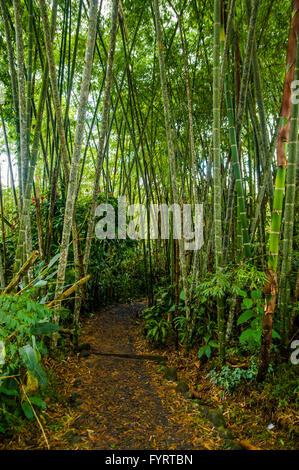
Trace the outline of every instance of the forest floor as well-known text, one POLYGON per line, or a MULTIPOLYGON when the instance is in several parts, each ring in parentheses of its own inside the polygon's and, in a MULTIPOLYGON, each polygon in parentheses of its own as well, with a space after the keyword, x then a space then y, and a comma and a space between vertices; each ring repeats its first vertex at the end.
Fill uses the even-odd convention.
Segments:
POLYGON ((137 316, 144 306, 141 302, 132 304, 111 306, 85 319, 79 342, 87 345, 79 354, 72 353, 53 359, 48 359, 46 364, 51 372, 53 390, 45 400, 48 406, 40 415, 40 425, 36 422, 31 423, 0 444, 0 449, 42 449, 67 450, 84 449, 125 450, 129 449, 170 450, 191 450, 200 449, 214 450, 226 448, 224 438, 228 431, 235 440, 250 439, 257 447, 268 449, 283 448, 281 436, 267 430, 267 424, 254 412, 246 414, 242 403, 231 403, 226 412, 216 392, 204 382, 199 387, 208 405, 221 411, 229 423, 227 431, 221 428, 225 435, 195 406, 196 401, 186 398, 176 391, 176 383, 163 377, 158 362, 134 357, 134 355, 158 354, 168 356, 168 364, 176 366, 180 377, 191 385, 198 381, 196 367, 192 367, 184 355, 169 351, 151 351, 140 333, 140 326, 137 316), (235 416, 243 417, 238 421, 235 416), (109 354, 120 354, 115 356, 109 354))
MULTIPOLYGON (((69 354, 63 358, 49 359, 48 364, 54 376, 55 387, 54 396, 48 397, 48 409, 43 414, 41 421, 50 449, 62 450, 81 449, 122 449, 221 449, 221 439, 212 426, 200 417, 189 401, 177 395, 174 390, 176 384, 164 380, 158 372, 159 365, 151 361, 110 356, 101 356, 92 352, 130 354, 138 352, 134 342, 139 333, 136 321, 136 312, 145 306, 141 304, 117 305, 102 310, 86 320, 79 342, 90 344, 91 350, 78 354, 69 354)), ((39 449, 48 448, 37 423, 32 423, 11 439, 0 445, 0 449, 39 449)))

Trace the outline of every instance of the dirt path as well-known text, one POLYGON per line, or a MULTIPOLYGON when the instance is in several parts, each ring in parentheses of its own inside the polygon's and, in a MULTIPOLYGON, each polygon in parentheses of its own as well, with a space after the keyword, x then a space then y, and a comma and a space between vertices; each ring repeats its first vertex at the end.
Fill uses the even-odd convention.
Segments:
MULTIPOLYGON (((220 439, 207 422, 203 423, 189 401, 176 394, 174 384, 162 378, 158 371, 159 366, 153 362, 126 358, 95 355, 86 351, 80 357, 64 362, 63 370, 55 372, 61 374, 61 384, 69 398, 69 419, 67 432, 51 437, 50 448, 63 449, 179 449, 220 449, 220 439)), ((136 311, 142 308, 142 304, 135 304, 131 306, 118 305, 103 311, 89 319, 85 324, 80 341, 91 345, 91 351, 99 351, 103 353, 138 353, 134 344, 134 338, 139 335, 136 323, 136 311)))
MULTIPOLYGON (((37 449, 68 450, 84 449, 89 450, 196 450, 240 449, 240 445, 235 440, 265 449, 279 449, 279 440, 285 439, 283 430, 277 434, 265 432, 270 418, 266 418, 255 408, 251 409, 249 404, 245 415, 244 410, 245 402, 232 401, 231 406, 226 402, 226 410, 221 414, 221 399, 209 381, 190 365, 190 357, 186 357, 181 351, 168 350, 168 365, 177 369, 180 380, 186 380, 199 396, 199 401, 185 398, 176 391, 176 382, 167 381, 159 370, 159 363, 143 359, 164 354, 156 350, 153 352, 141 335, 135 314, 144 307, 140 302, 130 305, 116 305, 102 310, 85 321, 79 343, 89 344, 89 350, 85 346, 79 354, 61 354, 59 349, 55 358, 43 358, 50 380, 50 387, 42 392, 47 409, 37 409, 39 420, 26 421, 25 425, 0 440, 0 450, 33 450, 37 449)), ((288 448, 295 449, 296 443, 291 440, 288 448)))

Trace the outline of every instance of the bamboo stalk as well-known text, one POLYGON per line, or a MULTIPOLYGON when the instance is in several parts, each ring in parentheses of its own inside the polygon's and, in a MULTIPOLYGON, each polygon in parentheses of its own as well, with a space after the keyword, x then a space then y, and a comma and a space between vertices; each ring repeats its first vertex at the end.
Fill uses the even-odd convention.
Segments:
MULTIPOLYGON (((271 228, 269 240, 268 265, 267 275, 268 281, 264 288, 266 297, 263 318, 262 333, 262 340, 260 356, 260 362, 257 380, 263 381, 267 373, 270 360, 270 352, 272 341, 272 335, 273 317, 275 312, 276 300, 278 292, 278 283, 277 270, 278 264, 280 236, 285 184, 287 162, 288 144, 290 131, 291 117, 294 117, 292 133, 292 141, 297 141, 298 135, 298 127, 296 136, 293 135, 293 131, 296 130, 298 109, 295 103, 295 108, 291 101, 291 84, 294 78, 296 59, 297 45, 299 33, 299 2, 297 0, 293 2, 293 8, 289 34, 285 77, 283 95, 281 118, 281 126, 278 139, 277 150, 277 168, 271 224, 271 228)), ((296 154, 296 144, 292 151, 296 154)))
MULTIPOLYGON (((162 35, 159 5, 159 0, 154 0, 154 10, 158 48, 160 74, 164 111, 165 128, 166 132, 168 151, 168 157, 170 173, 173 204, 179 204, 180 202, 177 179, 177 172, 175 156, 175 143, 174 130, 172 124, 172 119, 168 94, 165 67, 165 63, 163 51, 162 35)), ((181 237, 178 241, 179 247, 179 252, 181 267, 181 271, 183 287, 185 298, 185 303, 187 330, 188 337, 191 337, 192 331, 192 321, 189 298, 186 261, 183 241, 181 237)))
MULTIPOLYGON (((18 90, 18 86, 17 75, 14 62, 14 54, 12 40, 10 31, 9 20, 9 14, 5 0, 0 0, 0 4, 1 6, 5 32, 9 66, 12 94, 14 113, 14 117, 16 133, 17 141, 17 151, 18 173, 18 181, 21 186, 21 178, 20 145, 20 134, 19 111, 18 90)), ((18 202, 15 194, 15 200, 16 204, 19 208, 19 213, 21 206, 20 198, 18 202)), ((10 155, 8 151, 9 158, 8 156, 10 162, 10 155)), ((2 123, 4 122, 2 119, 2 123)), ((12 174, 12 167, 11 172, 12 174)), ((10 165, 11 168, 11 162, 10 165)))
MULTIPOLYGON (((221 269, 223 260, 222 235, 222 185, 221 162, 220 146, 221 134, 220 107, 220 56, 221 58, 220 49, 221 28, 220 17, 220 0, 214 0, 214 32, 213 55, 213 154, 214 172, 213 176, 214 186, 214 232, 215 254, 215 261, 216 271, 221 269)), ((218 330, 219 352, 221 363, 224 363, 225 357, 224 316, 223 299, 217 298, 217 314, 218 330)))
POLYGON ((37 259, 39 255, 39 251, 34 251, 31 255, 25 262, 19 271, 12 280, 7 287, 3 290, 1 294, 6 294, 12 291, 18 284, 22 278, 26 275, 29 270, 33 265, 37 259))
POLYGON ((100 177, 101 175, 104 157, 104 146, 108 123, 108 119, 110 108, 113 73, 113 68, 115 52, 117 28, 118 0, 113 0, 111 10, 111 21, 110 38, 106 72, 105 79, 104 99, 102 116, 101 129, 99 137, 98 151, 97 156, 95 175, 95 183, 94 185, 87 232, 83 261, 84 269, 85 273, 87 273, 90 252, 93 236, 95 212, 97 203, 100 177))
POLYGON ((13 0, 15 20, 16 47, 17 55, 17 65, 18 87, 19 113, 20 135, 20 144, 21 166, 21 182, 20 182, 21 195, 24 195, 26 180, 27 176, 26 171, 29 159, 28 150, 27 134, 26 115, 26 99, 25 76, 24 69, 25 71, 24 58, 23 31, 22 24, 20 0, 13 0))
MULTIPOLYGON (((292 270, 293 238, 296 195, 296 172, 299 162, 299 146, 298 142, 299 120, 299 103, 294 102, 292 105, 290 123, 290 136, 288 144, 288 164, 286 176, 286 189, 284 211, 282 249, 282 261, 280 277, 281 294, 280 309, 280 317, 281 327, 280 331, 283 344, 287 345, 289 325, 289 316, 287 311, 290 294, 290 280, 289 276, 292 270)), ((296 61, 294 77, 294 83, 299 82, 299 33, 297 39, 296 61)))
POLYGON ((88 275, 78 281, 72 286, 68 289, 60 294, 60 296, 47 304, 48 309, 49 308, 54 308, 69 297, 76 289, 84 285, 91 277, 91 275, 88 275))
POLYGON ((231 148, 232 156, 232 161, 237 191, 238 211, 238 217, 241 223, 242 227, 242 235, 243 245, 246 257, 249 258, 251 257, 251 249, 248 231, 247 215, 246 210, 242 177, 239 158, 236 135, 234 121, 234 115, 231 92, 228 87, 228 75, 227 73, 225 82, 226 102, 227 112, 229 123, 229 131, 231 148))

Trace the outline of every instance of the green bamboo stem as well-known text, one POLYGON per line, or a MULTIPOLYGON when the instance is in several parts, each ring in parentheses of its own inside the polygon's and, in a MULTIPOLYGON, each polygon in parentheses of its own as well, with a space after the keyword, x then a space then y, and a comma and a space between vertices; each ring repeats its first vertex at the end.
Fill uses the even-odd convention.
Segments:
POLYGON ((117 28, 118 0, 113 0, 111 12, 111 21, 110 38, 107 62, 107 67, 105 79, 104 98, 101 126, 98 148, 95 175, 95 183, 93 189, 92 201, 90 209, 85 247, 83 260, 84 270, 87 273, 90 252, 93 236, 95 212, 98 198, 99 184, 104 158, 104 146, 108 123, 108 118, 110 110, 112 81, 113 79, 113 68, 116 42, 117 28))
POLYGON ((262 205, 267 189, 267 184, 268 179, 271 175, 272 172, 271 167, 272 159, 277 141, 278 134, 280 127, 280 119, 278 119, 277 122, 270 146, 270 149, 267 155, 266 160, 266 168, 264 173, 263 173, 261 181, 259 186, 259 190, 255 207, 254 215, 251 221, 250 230, 250 237, 251 243, 253 243, 257 226, 258 226, 258 221, 261 220, 261 211, 262 205))
POLYGON ((261 0, 254 0, 251 12, 246 48, 243 69, 238 107, 238 112, 236 126, 236 131, 237 141, 239 144, 240 135, 245 111, 249 81, 253 51, 255 34, 258 12, 259 7, 261 0))
MULTIPOLYGON (((86 46, 85 52, 84 67, 80 91, 79 105, 77 115, 74 146, 68 182, 68 186, 63 229, 61 243, 60 253, 55 294, 55 300, 60 297, 64 286, 65 276, 69 246, 69 241, 73 223, 73 218, 76 194, 77 194, 77 185, 80 159, 81 155, 81 150, 84 134, 85 122, 87 107, 93 64, 94 48, 96 35, 98 1, 94 0, 90 2, 89 17, 89 22, 86 46)), ((54 319, 58 324, 59 320, 59 309, 54 319)), ((57 336, 53 336, 53 345, 56 346, 57 342, 57 336)))
POLYGON ((227 113, 229 124, 230 143, 231 147, 232 158, 232 162, 234 173, 237 192, 238 210, 238 216, 241 223, 242 229, 242 237, 245 254, 247 258, 251 258, 251 249, 248 231, 247 214, 246 210, 242 178, 239 159, 236 135, 235 127, 234 122, 234 113, 232 101, 232 96, 231 92, 228 87, 228 75, 227 73, 225 83, 226 101, 227 113))
MULTIPOLYGON (((2 14, 4 25, 8 57, 9 68, 11 84, 12 94, 14 113, 14 118, 16 131, 17 149, 18 175, 18 181, 20 190, 18 194, 21 194, 21 167, 20 144, 20 134, 19 113, 18 88, 17 75, 14 62, 14 56, 12 40, 10 30, 9 19, 9 15, 6 4, 5 0, 0 0, 2 14)), ((21 203, 19 198, 18 204, 19 210, 19 214, 21 211, 21 203)), ((17 201, 15 193, 15 201, 17 201)), ((9 157, 10 155, 8 150, 9 157)), ((12 175, 12 169, 11 172, 12 175)))
MULTIPOLYGON (((267 274, 268 282, 265 287, 265 292, 266 296, 263 320, 260 362, 257 380, 263 381, 267 373, 270 360, 270 353, 272 341, 272 332, 273 318, 275 311, 278 288, 277 273, 282 214, 284 197, 288 150, 288 143, 290 135, 290 121, 291 117, 296 117, 297 109, 292 103, 289 91, 294 77, 296 61, 296 55, 299 31, 299 1, 293 3, 293 8, 288 41, 288 45, 286 67, 281 117, 281 126, 278 138, 277 153, 277 172, 276 176, 271 226, 269 241, 268 268, 267 274)), ((292 135, 293 142, 298 140, 298 130, 296 135, 292 135)), ((297 145, 291 150, 296 154, 297 145)), ((296 131, 297 122, 293 122, 296 131)), ((291 221, 287 218, 287 222, 291 221)))
MULTIPOLYGON (((57 152, 57 169, 58 175, 60 170, 60 160, 61 156, 64 170, 64 179, 62 178, 62 189, 63 197, 65 196, 64 183, 67 185, 72 177, 71 185, 77 184, 77 179, 76 175, 78 168, 77 162, 74 162, 72 174, 70 174, 69 165, 68 147, 67 145, 60 99, 62 89, 58 89, 57 75, 56 72, 54 56, 51 39, 51 35, 45 0, 40 0, 40 10, 42 19, 42 23, 45 42, 47 59, 49 68, 49 74, 51 86, 53 102, 55 111, 55 117, 57 124, 57 135, 59 136, 60 152, 58 152, 58 145, 57 138, 54 139, 56 154, 57 152)), ((56 289, 63 288, 63 285, 65 273, 65 266, 63 269, 63 264, 65 262, 65 253, 68 253, 68 242, 66 243, 67 234, 64 231, 64 256, 60 260, 61 263, 56 285, 56 289)), ((68 224, 71 219, 73 235, 73 241, 78 244, 78 248, 76 252, 80 254, 79 239, 77 235, 78 231, 75 216, 73 219, 73 211, 69 212, 70 207, 73 203, 69 198, 69 207, 66 207, 67 221, 68 224)), ((80 267, 81 273, 83 274, 82 264, 79 259, 75 261, 80 267)), ((54 206, 54 201, 51 199, 52 210, 54 206)), ((85 65, 84 70, 86 70, 86 65, 89 67, 89 63, 85 65)), ((54 337, 54 346, 57 337, 54 337)), ((51 116, 51 106, 49 106, 50 114, 51 116)), ((56 126, 52 124, 53 130, 56 126)), ((51 119, 53 123, 52 116, 51 119)))
MULTIPOLYGON (((220 110, 220 49, 221 24, 220 19, 220 0, 214 0, 214 32, 213 55, 213 154, 214 172, 213 176, 214 186, 214 232, 215 254, 215 261, 216 271, 222 268, 223 257, 222 240, 222 185, 221 162, 220 145, 221 133, 220 110)), ((225 356, 224 318, 223 299, 218 298, 217 303, 218 337, 220 361, 224 364, 225 356)))
MULTIPOLYGON (((291 107, 290 129, 290 136, 288 146, 288 163, 286 177, 286 191, 284 209, 282 251, 282 262, 280 276, 281 295, 280 304, 280 331, 283 344, 287 344, 289 325, 289 316, 287 312, 288 304, 290 296, 290 280, 289 276, 291 272, 292 268, 293 240, 294 221, 296 194, 296 171, 298 167, 299 159, 299 146, 298 142, 299 122, 299 104, 297 99, 297 103, 295 99, 291 107)), ((297 38, 296 64, 295 65, 294 82, 299 81, 299 34, 297 38)))
MULTIPOLYGON (((23 206, 20 221, 20 226, 15 259, 14 271, 15 273, 20 269, 24 239, 27 237, 27 250, 31 245, 31 230, 30 213, 31 197, 35 171, 39 148, 42 124, 43 114, 47 94, 48 78, 48 65, 46 64, 43 76, 41 89, 38 106, 35 127, 35 131, 32 146, 31 156, 29 170, 24 195, 23 206), (29 236, 30 240, 28 240, 29 236)), ((52 14, 51 36, 53 37, 56 23, 57 0, 53 1, 52 14)))
MULTIPOLYGON (((156 34, 157 40, 159 61, 160 77, 162 92, 164 112, 165 126, 168 150, 168 155, 173 203, 178 204, 181 202, 180 201, 177 180, 177 171, 175 157, 175 143, 174 130, 172 127, 172 120, 168 93, 163 49, 161 23, 159 5, 159 0, 154 0, 153 4, 156 29, 156 34)), ((179 253, 181 266, 182 280, 185 297, 185 305, 187 329, 188 338, 190 338, 192 334, 192 323, 191 312, 189 302, 189 296, 187 280, 187 272, 183 238, 179 238, 179 253)))
MULTIPOLYGON (((28 11, 28 49, 27 72, 27 84, 26 107, 26 122, 27 144, 27 155, 24 178, 26 187, 28 172, 30 157, 30 152, 29 148, 30 140, 31 113, 31 105, 32 83, 32 76, 33 54, 33 0, 29 0, 28 11)), ((27 256, 33 250, 31 248, 27 256)))
POLYGON ((23 31, 21 13, 21 7, 20 0, 14 0, 13 3, 14 7, 15 23, 16 46, 17 56, 17 66, 18 88, 19 115, 20 135, 20 144, 21 166, 21 183, 20 187, 21 193, 21 198, 24 194, 27 174, 26 173, 26 169, 28 166, 28 158, 29 160, 28 151, 27 135, 26 110, 26 98, 25 75, 24 49, 23 40, 23 31))
POLYGON ((8 164, 13 193, 14 200, 16 208, 18 208, 18 202, 15 184, 13 170, 11 157, 9 145, 8 140, 5 123, 3 115, 2 105, 0 105, 0 110, 1 120, 4 138, 6 151, 7 155, 8 164))

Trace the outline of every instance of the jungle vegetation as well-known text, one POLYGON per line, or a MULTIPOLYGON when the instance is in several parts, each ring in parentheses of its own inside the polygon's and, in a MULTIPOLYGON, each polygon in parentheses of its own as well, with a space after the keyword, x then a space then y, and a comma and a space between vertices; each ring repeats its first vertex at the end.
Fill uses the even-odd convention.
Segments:
MULTIPOLYGON (((247 380, 263 382, 277 366, 290 361, 291 345, 298 337, 298 220, 296 206, 298 196, 299 68, 299 0, 269 0, 77 0, 0 0, 0 171, 0 359, 0 433, 21 414, 32 418, 32 408, 24 398, 30 379, 46 387, 47 375, 42 364, 43 355, 63 347, 67 334, 76 348, 81 325, 85 315, 106 304, 146 297, 148 305, 143 314, 145 335, 152 344, 163 347, 173 343, 187 352, 196 347, 200 361, 211 362, 215 381, 232 388, 234 374, 229 377, 227 362, 232 353, 250 359, 247 380), (150 204, 189 204, 194 217, 196 203, 203 206, 203 246, 198 250, 186 250, 183 238, 174 239, 170 223, 170 237, 153 239, 139 237, 137 225, 135 237, 98 239, 95 235, 98 205, 110 203, 117 210, 119 196, 125 196, 128 204, 142 204, 146 209, 146 218, 150 217, 150 204)), ((30 402, 38 408, 46 405, 37 393, 30 402)))

